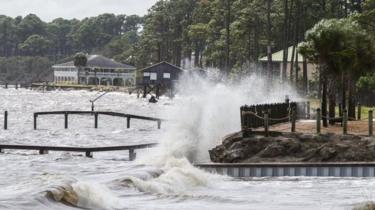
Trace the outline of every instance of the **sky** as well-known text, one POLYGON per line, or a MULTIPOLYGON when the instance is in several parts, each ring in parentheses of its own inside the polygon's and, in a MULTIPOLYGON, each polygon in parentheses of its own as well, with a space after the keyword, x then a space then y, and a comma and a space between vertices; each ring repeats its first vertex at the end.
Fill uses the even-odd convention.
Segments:
POLYGON ((13 17, 20 16, 18 15, 25 16, 31 13, 35 14, 43 20, 49 22, 56 18, 61 17, 67 19, 71 19, 75 18, 80 19, 87 17, 97 16, 98 14, 107 13, 121 14, 132 15, 132 14, 143 15, 147 13, 147 10, 158 0, 0 0, 0 15, 5 15, 13 17))

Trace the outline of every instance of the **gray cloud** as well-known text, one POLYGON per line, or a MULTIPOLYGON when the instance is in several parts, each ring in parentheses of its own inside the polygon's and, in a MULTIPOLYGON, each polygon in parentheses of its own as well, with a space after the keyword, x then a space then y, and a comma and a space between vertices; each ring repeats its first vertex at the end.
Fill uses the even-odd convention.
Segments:
POLYGON ((62 17, 68 19, 76 18, 81 19, 85 17, 89 17, 104 13, 126 14, 129 15, 134 14, 143 15, 147 13, 147 10, 158 0, 0 0, 0 14, 15 17, 20 15, 24 16, 31 13, 35 14, 45 21, 50 21, 58 17, 62 17))

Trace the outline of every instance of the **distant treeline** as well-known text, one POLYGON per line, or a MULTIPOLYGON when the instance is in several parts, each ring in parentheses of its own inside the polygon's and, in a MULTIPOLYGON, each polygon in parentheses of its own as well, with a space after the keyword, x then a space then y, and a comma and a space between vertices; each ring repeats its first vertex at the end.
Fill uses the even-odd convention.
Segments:
POLYGON ((28 83, 30 82, 43 81, 47 79, 51 81, 51 73, 52 72, 48 71, 53 63, 51 60, 46 57, 34 56, 14 56, 10 57, 0 57, 0 82, 23 82, 28 83))
POLYGON ((44 22, 34 14, 30 14, 24 17, 20 17, 13 18, 5 16, 0 16, 0 57, 23 56, 42 56, 47 57, 51 60, 54 61, 71 56, 79 51, 103 53, 111 57, 115 57, 119 60, 124 61, 132 55, 127 53, 138 40, 137 30, 142 26, 143 19, 137 15, 127 16, 123 15, 105 14, 96 17, 86 18, 80 21, 76 19, 69 20, 58 18, 48 23, 44 22))
POLYGON ((0 16, 0 57, 25 56, 39 56, 46 57, 53 63, 72 56, 77 52, 97 53, 139 67, 143 67, 161 61, 168 61, 178 66, 182 66, 182 60, 186 58, 197 66, 204 67, 217 67, 228 72, 237 72, 247 70, 250 63, 256 62, 260 56, 267 55, 267 45, 271 45, 272 53, 303 41, 305 32, 323 18, 342 18, 354 13, 361 13, 364 0, 226 0, 160 0, 150 8, 148 14, 143 17, 135 15, 128 16, 124 15, 105 14, 80 20, 75 19, 69 20, 58 18, 47 24, 35 15, 31 14, 24 17, 13 18, 5 16, 0 16))

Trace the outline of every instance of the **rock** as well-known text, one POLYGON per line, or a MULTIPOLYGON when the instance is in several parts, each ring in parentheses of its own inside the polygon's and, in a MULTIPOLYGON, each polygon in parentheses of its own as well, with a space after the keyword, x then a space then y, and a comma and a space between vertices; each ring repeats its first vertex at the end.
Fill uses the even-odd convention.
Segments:
POLYGON ((253 134, 247 137, 243 137, 241 131, 228 136, 223 140, 223 144, 214 148, 209 151, 210 157, 213 162, 231 163, 234 162, 256 162, 273 161, 278 162, 301 161, 328 161, 332 162, 339 161, 375 161, 375 139, 372 137, 367 137, 352 135, 337 135, 332 133, 319 135, 298 133, 281 133, 266 137, 260 134, 262 133, 253 134))
POLYGON ((320 157, 322 161, 327 161, 333 158, 337 153, 336 149, 333 147, 327 145, 327 146, 322 147, 319 152, 320 157))

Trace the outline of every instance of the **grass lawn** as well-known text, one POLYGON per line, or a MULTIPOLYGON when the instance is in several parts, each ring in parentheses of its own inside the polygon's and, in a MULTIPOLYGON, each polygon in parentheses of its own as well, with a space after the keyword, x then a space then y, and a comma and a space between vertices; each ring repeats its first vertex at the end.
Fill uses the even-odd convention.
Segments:
MULTIPOLYGON (((361 109, 361 118, 364 119, 368 118, 368 114, 369 110, 373 110, 375 111, 375 107, 362 106, 361 109)), ((318 99, 309 99, 310 103, 310 105, 311 109, 315 110, 320 107, 320 100, 318 99)), ((336 106, 336 114, 338 117, 339 113, 339 106, 336 106)), ((358 107, 357 106, 356 109, 356 113, 358 109, 358 107)), ((374 119, 375 117, 375 113, 374 114, 374 119)))

